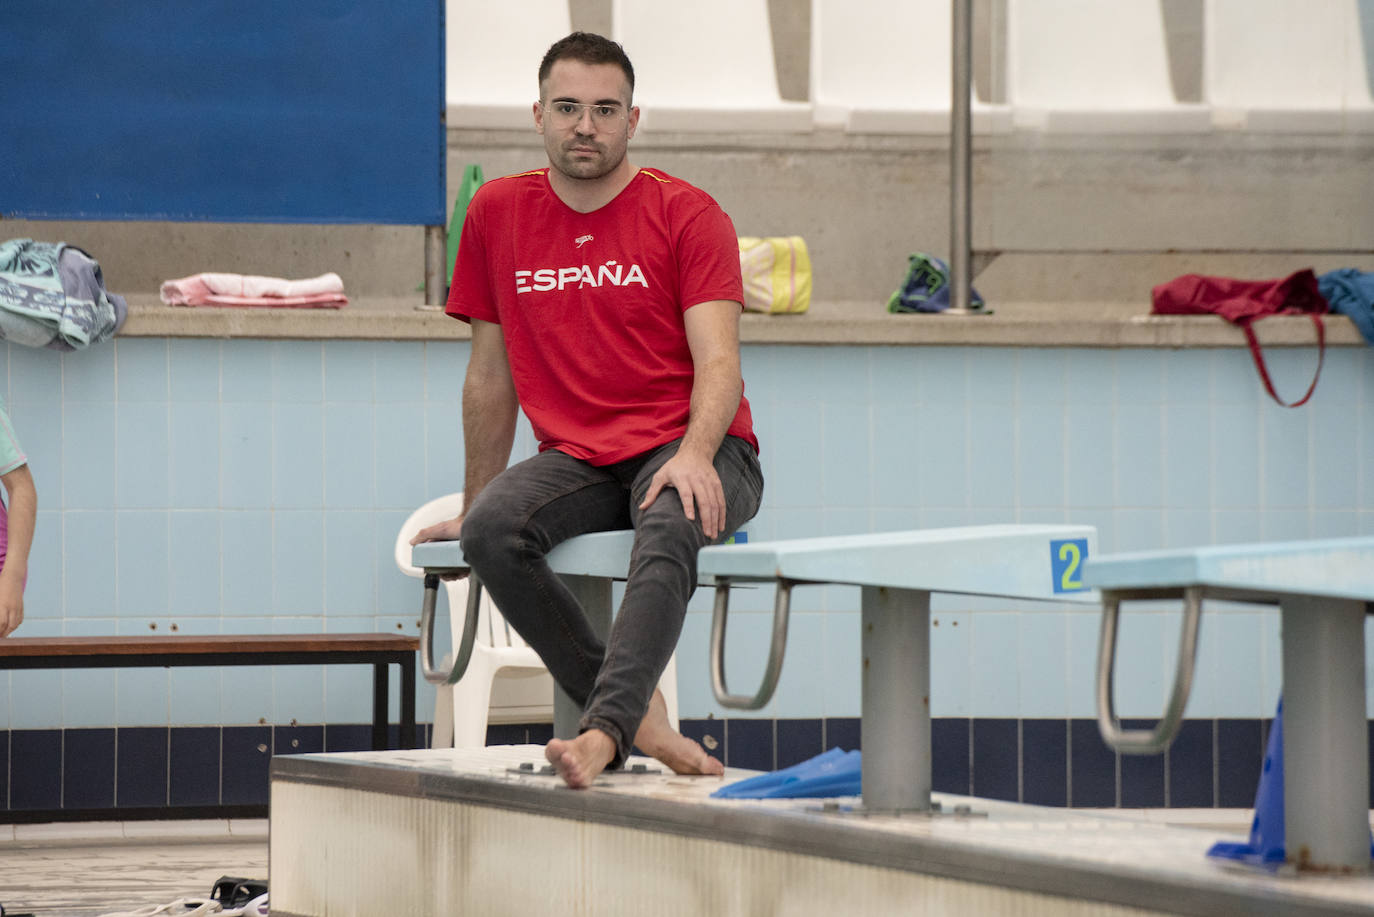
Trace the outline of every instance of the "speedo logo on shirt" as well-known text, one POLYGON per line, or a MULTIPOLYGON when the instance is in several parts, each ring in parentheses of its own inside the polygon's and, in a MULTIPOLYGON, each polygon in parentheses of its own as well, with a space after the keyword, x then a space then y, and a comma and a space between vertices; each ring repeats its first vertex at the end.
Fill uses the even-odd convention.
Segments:
POLYGON ((648 287, 643 271, 636 263, 627 267, 614 261, 609 261, 599 266, 588 265, 515 271, 516 294, 532 292, 562 291, 570 286, 579 289, 585 286, 598 288, 604 285, 623 286, 634 284, 648 287))

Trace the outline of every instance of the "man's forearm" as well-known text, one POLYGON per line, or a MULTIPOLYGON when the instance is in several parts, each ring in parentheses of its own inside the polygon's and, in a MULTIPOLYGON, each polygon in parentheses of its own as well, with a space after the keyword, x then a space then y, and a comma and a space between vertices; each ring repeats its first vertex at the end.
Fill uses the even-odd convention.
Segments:
POLYGON ((738 360, 722 356, 699 368, 694 379, 688 425, 680 450, 696 452, 711 459, 718 450, 739 408, 743 387, 738 360))
POLYGON ((464 514, 481 490, 507 466, 513 445, 518 405, 513 389, 500 381, 469 376, 464 385, 462 413, 465 445, 464 514))

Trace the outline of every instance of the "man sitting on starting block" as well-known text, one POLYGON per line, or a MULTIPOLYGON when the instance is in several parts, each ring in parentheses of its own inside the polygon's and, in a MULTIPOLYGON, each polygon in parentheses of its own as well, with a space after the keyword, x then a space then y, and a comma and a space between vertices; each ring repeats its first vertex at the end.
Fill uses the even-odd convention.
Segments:
POLYGON ((464 513, 419 532, 413 542, 461 539, 465 557, 515 630, 537 651, 558 684, 583 710, 577 739, 552 739, 545 755, 570 787, 587 787, 603 769, 620 767, 633 745, 682 774, 721 774, 724 765, 671 727, 657 683, 675 648, 695 583, 697 551, 726 538, 758 511, 763 485, 749 405, 743 396, 738 327, 743 298, 736 232, 728 216, 707 194, 663 172, 632 167, 625 154, 640 117, 632 102, 634 70, 618 43, 579 31, 552 45, 541 64, 533 121, 544 140, 550 167, 500 178, 479 188, 467 212, 446 312, 472 324, 472 347, 462 395, 465 450, 464 513), (595 634, 578 602, 544 559, 553 546, 578 534, 634 527, 636 535, 623 602, 605 643, 595 634), (507 469, 519 406, 539 439, 539 454, 507 469))

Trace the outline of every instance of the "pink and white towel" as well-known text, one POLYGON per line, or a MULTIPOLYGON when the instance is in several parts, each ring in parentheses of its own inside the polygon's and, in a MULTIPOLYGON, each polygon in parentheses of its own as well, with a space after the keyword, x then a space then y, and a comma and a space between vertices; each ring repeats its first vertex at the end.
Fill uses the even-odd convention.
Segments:
POLYGON ((337 274, 330 272, 314 278, 298 280, 226 273, 201 273, 163 283, 160 292, 161 299, 166 305, 183 306, 306 307, 311 308, 339 308, 349 302, 343 292, 343 282, 337 274))

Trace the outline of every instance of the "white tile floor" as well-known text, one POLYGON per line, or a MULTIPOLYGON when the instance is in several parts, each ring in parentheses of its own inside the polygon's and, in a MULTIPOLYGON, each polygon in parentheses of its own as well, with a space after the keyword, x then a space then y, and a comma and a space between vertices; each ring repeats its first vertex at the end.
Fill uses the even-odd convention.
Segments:
POLYGON ((206 821, 114 822, 0 826, 0 901, 7 915, 32 914, 36 917, 89 917, 167 903, 186 896, 208 896, 216 880, 223 876, 268 879, 268 821, 206 821))

